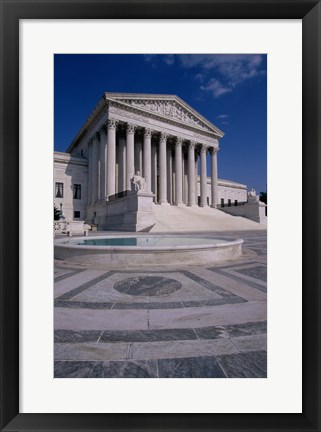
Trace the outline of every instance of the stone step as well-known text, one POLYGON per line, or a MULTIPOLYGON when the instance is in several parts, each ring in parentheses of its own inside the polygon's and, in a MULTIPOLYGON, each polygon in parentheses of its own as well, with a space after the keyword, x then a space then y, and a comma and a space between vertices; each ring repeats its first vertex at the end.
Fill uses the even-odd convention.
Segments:
POLYGON ((114 310, 71 309, 55 307, 55 329, 76 330, 146 330, 157 330, 175 328, 179 329, 222 325, 239 324, 248 322, 261 321, 266 319, 266 301, 253 301, 244 303, 228 304, 218 306, 209 306, 162 310, 156 309, 150 310, 128 309, 125 314, 123 309, 114 310))
POLYGON ((229 215, 220 210, 212 208, 208 206, 204 207, 194 206, 195 207, 165 205, 154 205, 153 210, 156 216, 156 224, 151 228, 150 232, 195 232, 204 231, 227 230, 266 230, 266 226, 242 217, 229 215))
POLYGON ((159 359, 145 360, 97 361, 55 361, 55 378, 227 378, 231 377, 236 378, 266 378, 267 374, 267 352, 263 350, 261 351, 252 351, 214 356, 203 356, 159 359))
POLYGON ((145 360, 175 358, 192 357, 201 356, 234 354, 251 351, 266 350, 266 335, 252 335, 229 339, 225 338, 196 340, 189 340, 149 342, 142 342, 126 343, 122 342, 110 343, 55 343, 55 360, 66 361, 70 360, 81 361, 96 361, 127 360, 131 359, 138 360, 145 360))

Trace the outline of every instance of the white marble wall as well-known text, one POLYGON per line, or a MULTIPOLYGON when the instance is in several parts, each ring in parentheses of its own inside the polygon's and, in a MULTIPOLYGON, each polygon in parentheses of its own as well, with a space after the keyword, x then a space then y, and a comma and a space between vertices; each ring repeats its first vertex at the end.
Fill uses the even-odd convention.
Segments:
POLYGON ((221 199, 224 199, 224 205, 228 205, 228 200, 231 199, 231 205, 234 205, 235 199, 240 203, 247 202, 247 185, 239 184, 235 182, 230 182, 226 180, 219 180, 218 189, 218 204, 221 205, 221 199))
MULTIPOLYGON (((247 202, 247 186, 242 184, 222 179, 218 179, 218 205, 220 208, 221 202, 221 198, 223 198, 225 206, 229 205, 228 204, 228 200, 231 199, 231 205, 234 205, 236 199, 238 203, 247 202)), ((210 205, 212 204, 211 195, 211 178, 207 176, 207 194, 208 204, 210 205)), ((198 175, 198 182, 197 186, 198 196, 198 201, 200 201, 200 178, 198 175)))
POLYGON ((87 160, 84 158, 71 157, 71 155, 66 153, 54 152, 54 174, 53 191, 54 203, 57 208, 60 209, 60 204, 63 204, 63 212, 67 221, 80 220, 85 220, 86 218, 87 197, 88 183, 88 171, 87 160), (55 192, 56 182, 63 183, 63 198, 55 198, 55 192), (73 192, 74 194, 73 185, 76 184, 81 184, 81 199, 73 199, 73 192), (74 211, 80 211, 80 219, 74 219, 74 211))

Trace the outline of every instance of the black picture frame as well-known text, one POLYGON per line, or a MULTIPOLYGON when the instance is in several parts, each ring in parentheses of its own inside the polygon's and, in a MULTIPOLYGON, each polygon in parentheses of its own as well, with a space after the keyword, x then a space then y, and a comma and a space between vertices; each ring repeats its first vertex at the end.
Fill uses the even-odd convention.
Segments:
MULTIPOLYGON (((1 10, 1 126, 0 161, 1 191, 0 224, 1 242, 0 246, 1 314, 1 397, 1 431, 183 431, 225 431, 320 431, 320 345, 320 185, 320 143, 321 121, 320 99, 321 95, 321 5, 319 1, 299 0, 218 0, 174 0, 169 2, 144 0, 107 1, 73 0, 60 1, 0 0, 1 10), (100 414, 19 414, 19 19, 101 19, 105 18, 178 19, 222 19, 302 19, 303 25, 303 272, 303 414, 100 414)), ((287 191, 294 195, 291 204, 295 208, 295 191, 287 191)))

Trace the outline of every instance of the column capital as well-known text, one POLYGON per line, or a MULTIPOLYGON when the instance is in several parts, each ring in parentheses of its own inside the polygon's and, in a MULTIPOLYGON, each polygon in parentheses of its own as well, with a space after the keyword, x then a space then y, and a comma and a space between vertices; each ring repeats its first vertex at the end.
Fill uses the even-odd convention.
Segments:
POLYGON ((112 119, 108 119, 107 124, 107 128, 110 129, 116 129, 118 122, 117 120, 110 118, 112 119))
POLYGON ((206 154, 208 150, 208 146, 204 144, 202 144, 200 148, 201 153, 205 153, 206 154))
POLYGON ((136 125, 135 125, 131 123, 127 123, 126 130, 126 132, 130 134, 134 134, 135 133, 136 125))
POLYGON ((197 142, 195 141, 190 141, 188 144, 188 148, 191 149, 195 149, 195 148, 197 144, 197 142))
POLYGON ((169 134, 165 132, 161 132, 160 136, 160 140, 166 141, 169 136, 169 134))
POLYGON ((144 128, 144 137, 149 138, 151 138, 153 133, 153 130, 148 128, 144 128))
POLYGON ((219 150, 219 147, 210 147, 209 150, 211 154, 217 154, 219 150))
POLYGON ((183 142, 183 138, 179 137, 177 137, 175 141, 175 146, 180 147, 182 147, 183 142))

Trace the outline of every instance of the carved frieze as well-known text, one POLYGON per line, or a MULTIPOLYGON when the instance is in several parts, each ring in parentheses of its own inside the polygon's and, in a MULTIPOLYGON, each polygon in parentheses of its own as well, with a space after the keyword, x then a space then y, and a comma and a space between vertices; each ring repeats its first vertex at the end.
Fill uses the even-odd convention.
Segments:
POLYGON ((199 142, 205 141, 209 144, 207 145, 213 146, 216 141, 214 140, 213 142, 213 137, 205 136, 204 135, 193 132, 192 134, 196 141, 201 141, 199 142))
MULTIPOLYGON (((128 104, 132 101, 130 101, 125 100, 121 101, 112 101, 109 107, 109 115, 118 115, 126 119, 135 120, 146 123, 148 120, 148 118, 157 118, 160 113, 155 110, 149 110, 146 114, 142 115, 135 109, 139 108, 144 108, 140 106, 138 107, 138 102, 144 102, 142 101, 134 101, 132 102, 137 102, 137 105, 131 104, 132 108, 130 107, 125 107, 121 102, 128 104)), ((205 141, 209 146, 213 146, 213 132, 209 129, 205 129, 205 125, 203 128, 204 132, 199 133, 192 129, 196 126, 199 130, 201 126, 194 124, 185 122, 187 129, 189 129, 191 134, 195 140, 200 142, 205 141)), ((183 123, 178 117, 166 118, 162 117, 162 121, 168 124, 174 123, 175 124, 180 125, 183 123)), ((152 104, 150 101, 146 101, 148 106, 148 103, 152 104)), ((215 137, 214 140, 215 143, 215 137)))
POLYGON ((143 116, 131 111, 112 106, 110 110, 111 113, 120 115, 128 118, 137 120, 146 121, 146 117, 143 116))
POLYGON ((163 100, 123 100, 123 102, 129 105, 155 113, 167 117, 177 120, 188 125, 197 127, 207 131, 211 130, 205 125, 195 116, 189 112, 181 106, 175 101, 163 100))

